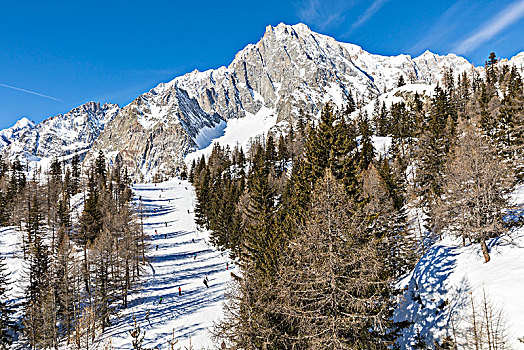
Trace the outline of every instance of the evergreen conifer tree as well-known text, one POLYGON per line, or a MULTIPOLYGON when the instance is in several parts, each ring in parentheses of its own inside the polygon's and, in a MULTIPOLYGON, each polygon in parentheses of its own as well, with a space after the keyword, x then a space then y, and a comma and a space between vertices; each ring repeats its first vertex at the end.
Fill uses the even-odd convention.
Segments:
POLYGON ((375 156, 375 152, 372 141, 372 134, 367 116, 364 114, 359 121, 359 127, 361 135, 360 144, 361 146, 359 164, 359 169, 366 170, 370 164, 374 161, 375 156))
POLYGON ((253 161, 252 168, 248 177, 249 195, 248 205, 246 211, 247 223, 244 240, 244 259, 254 264, 255 268, 267 275, 275 271, 278 263, 279 238, 275 233, 276 206, 274 190, 269 182, 269 171, 266 165, 265 154, 264 149, 258 144, 253 161))
POLYGON ((50 336, 47 332, 49 324, 46 321, 46 313, 50 311, 46 303, 46 297, 48 296, 50 281, 49 271, 50 259, 48 249, 44 243, 41 234, 41 216, 37 198, 35 196, 32 201, 29 211, 28 225, 29 247, 28 263, 29 265, 27 275, 28 282, 25 294, 25 299, 24 332, 29 342, 33 348, 38 348, 47 346, 50 340, 50 336))
POLYGON ((107 173, 105 156, 102 150, 100 150, 98 156, 95 161, 95 164, 94 173, 96 176, 96 180, 105 183, 106 181, 106 171, 107 173))
POLYGON ((79 154, 75 154, 72 159, 71 170, 71 195, 73 195, 77 193, 80 185, 80 159, 78 155, 79 154))
POLYGON ((405 85, 406 84, 403 75, 400 75, 400 76, 397 83, 397 87, 401 87, 405 85))
POLYGON ((195 221, 197 225, 208 230, 209 226, 209 216, 208 218, 209 207, 211 203, 211 180, 210 173, 207 167, 200 172, 201 179, 200 177, 197 187, 197 194, 198 200, 195 207, 195 221))

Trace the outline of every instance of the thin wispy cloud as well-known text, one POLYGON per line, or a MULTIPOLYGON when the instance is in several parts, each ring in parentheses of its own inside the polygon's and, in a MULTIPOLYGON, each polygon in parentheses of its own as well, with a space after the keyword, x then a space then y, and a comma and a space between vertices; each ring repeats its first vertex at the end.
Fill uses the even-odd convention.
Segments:
POLYGON ((352 24, 351 29, 352 30, 357 28, 363 25, 364 24, 376 14, 380 9, 388 0, 374 0, 372 3, 363 13, 357 20, 357 21, 352 24))
POLYGON ((37 92, 21 88, 5 84, 0 83, 0 86, 3 87, 31 94, 39 96, 45 98, 60 102, 66 102, 62 100, 54 97, 37 92))
POLYGON ((455 46, 454 49, 457 53, 464 54, 472 51, 501 32, 524 16, 524 0, 519 0, 513 2, 498 13, 480 25, 478 28, 482 28, 472 35, 455 46))
POLYGON ((459 0, 454 3, 442 13, 430 28, 419 41, 407 49, 407 51, 412 52, 417 52, 426 49, 434 50, 439 48, 442 44, 450 41, 450 37, 456 34, 459 30, 458 28, 462 22, 461 19, 463 16, 468 15, 473 12, 477 11, 477 5, 466 0, 459 0))
POLYGON ((324 30, 329 27, 338 25, 344 22, 347 10, 353 6, 353 1, 335 1, 307 0, 296 3, 297 11, 297 16, 301 21, 314 26, 321 30, 324 30))

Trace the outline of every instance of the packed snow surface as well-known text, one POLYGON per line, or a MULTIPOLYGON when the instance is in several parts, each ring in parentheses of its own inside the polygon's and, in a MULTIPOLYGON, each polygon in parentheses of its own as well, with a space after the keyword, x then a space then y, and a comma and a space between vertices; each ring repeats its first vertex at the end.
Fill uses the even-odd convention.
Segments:
POLYGON ((226 123, 220 123, 216 125, 215 129, 206 129, 205 136, 203 135, 197 139, 197 144, 205 147, 190 153, 186 156, 185 160, 188 165, 191 165, 191 161, 199 159, 203 155, 207 156, 211 153, 214 143, 219 143, 222 147, 229 146, 231 150, 237 145, 243 147, 244 151, 248 151, 251 141, 256 137, 266 134, 276 123, 277 117, 272 110, 262 106, 260 111, 255 115, 248 113, 246 117, 235 119, 229 119, 226 123))
POLYGON ((150 237, 151 251, 149 255, 150 264, 146 268, 146 275, 142 276, 143 286, 130 295, 130 307, 121 311, 118 317, 112 320, 114 325, 105 333, 105 338, 111 337, 111 343, 115 349, 132 349, 130 333, 133 314, 145 333, 144 347, 150 348, 169 349, 168 342, 174 338, 178 340, 175 349, 189 347, 190 342, 195 350, 211 348, 213 344, 209 331, 215 321, 221 317, 225 290, 235 266, 228 259, 226 253, 221 253, 209 244, 209 233, 198 230, 194 222, 194 213, 195 195, 194 188, 186 181, 175 180, 159 184, 134 185, 136 205, 142 204, 144 221, 144 231, 150 237), (209 277, 209 289, 203 283, 205 276, 209 277), (228 262, 230 269, 225 269, 228 262), (179 296, 179 286, 182 294, 179 296))

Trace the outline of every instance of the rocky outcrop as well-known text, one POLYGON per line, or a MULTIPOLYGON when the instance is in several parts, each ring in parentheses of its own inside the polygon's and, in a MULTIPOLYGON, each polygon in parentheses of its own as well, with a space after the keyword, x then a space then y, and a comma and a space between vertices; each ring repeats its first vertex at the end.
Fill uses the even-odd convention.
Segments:
POLYGON ((20 139, 20 138, 25 132, 34 128, 35 126, 34 122, 31 121, 25 117, 23 117, 15 123, 15 125, 9 128, 0 131, 0 153, 7 147, 13 143, 20 139))
POLYGON ((21 135, 9 143, 2 151, 3 156, 11 159, 18 158, 23 162, 37 162, 55 157, 66 160, 76 153, 83 155, 90 149, 107 123, 117 115, 120 109, 118 105, 108 104, 101 105, 95 102, 89 102, 76 108, 65 114, 60 114, 45 120, 35 126, 32 122, 25 123, 31 127, 26 127, 21 135))
MULTIPOLYGON (((67 114, 48 119, 10 145, 4 142, 5 152, 10 156, 22 155, 27 158, 66 156, 78 151, 87 153, 86 162, 91 162, 100 149, 113 161, 122 163, 136 179, 151 180, 156 174, 170 176, 180 171, 186 153, 206 146, 227 127, 228 121, 237 118, 266 118, 275 124, 272 130, 283 130, 296 121, 301 112, 316 116, 326 103, 331 100, 340 108, 352 99, 362 105, 368 104, 379 96, 396 88, 401 75, 408 84, 433 84, 440 81, 445 71, 451 68, 455 74, 475 71, 482 74, 483 68, 476 68, 464 58, 452 54, 441 56, 427 51, 414 59, 408 55, 386 56, 370 54, 357 45, 339 42, 332 38, 312 31, 304 24, 290 25, 280 24, 275 27, 269 26, 258 43, 248 45, 237 54, 229 66, 203 72, 195 71, 161 84, 136 98, 133 102, 121 109, 114 105, 99 106, 93 102, 83 105, 67 114)), ((519 54, 508 62, 522 66, 523 56, 519 54)), ((247 130, 254 136, 261 131, 247 130)))
POLYGON ((104 150, 112 160, 123 162, 134 176, 150 179, 157 173, 169 176, 175 174, 182 164, 184 155, 200 146, 195 140, 202 129, 222 124, 233 118, 242 118, 248 115, 277 115, 276 122, 282 125, 294 122, 300 112, 316 115, 330 99, 340 107, 352 99, 368 102, 383 92, 391 90, 396 84, 400 75, 417 82, 439 81, 444 66, 452 67, 460 71, 474 68, 464 59, 455 55, 439 56, 428 52, 415 59, 405 55, 390 57, 369 54, 356 45, 341 43, 330 37, 315 33, 303 24, 291 26, 280 24, 276 27, 268 26, 264 35, 258 43, 249 45, 239 52, 229 66, 203 72, 195 71, 158 86, 141 96, 124 108, 99 137, 88 160, 92 160, 99 149, 104 150))

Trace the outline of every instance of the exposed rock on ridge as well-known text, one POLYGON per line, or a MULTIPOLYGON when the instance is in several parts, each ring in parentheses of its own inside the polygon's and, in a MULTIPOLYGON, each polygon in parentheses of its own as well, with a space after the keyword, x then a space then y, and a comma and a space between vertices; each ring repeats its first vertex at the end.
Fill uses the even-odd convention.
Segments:
POLYGON ((427 52, 415 59, 405 55, 390 57, 369 54, 356 45, 341 43, 330 37, 312 32, 305 24, 290 26, 281 23, 276 27, 268 26, 264 35, 258 43, 249 45, 239 52, 229 66, 203 72, 194 71, 164 84, 160 84, 125 107, 100 136, 89 159, 101 149, 107 152, 112 160, 121 162, 127 166, 132 174, 150 179, 154 174, 173 175, 181 165, 185 154, 198 147, 195 139, 201 130, 227 121, 232 118, 241 118, 247 115, 278 116, 277 123, 293 122, 301 110, 310 114, 317 114, 328 100, 332 100, 341 107, 351 98, 368 102, 384 91, 392 90, 401 74, 417 82, 435 82, 440 79, 443 66, 452 67, 458 72, 474 68, 468 61, 455 55, 439 56, 427 52))
POLYGON ((0 152, 14 142, 15 142, 27 131, 35 127, 35 124, 27 118, 23 117, 15 123, 15 125, 9 128, 0 131, 0 152))
POLYGON ((76 153, 83 155, 89 150, 104 128, 106 124, 116 116, 120 109, 117 104, 107 104, 101 105, 95 102, 89 102, 76 108, 65 114, 60 114, 45 120, 35 126, 32 122, 26 123, 28 126, 15 138, 11 138, 9 144, 2 150, 2 154, 8 158, 13 159, 18 157, 23 162, 36 162, 55 157, 66 159, 76 153))

